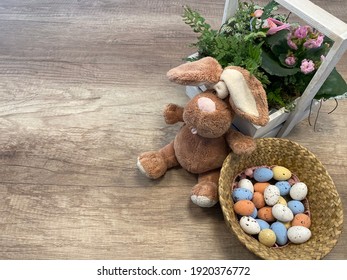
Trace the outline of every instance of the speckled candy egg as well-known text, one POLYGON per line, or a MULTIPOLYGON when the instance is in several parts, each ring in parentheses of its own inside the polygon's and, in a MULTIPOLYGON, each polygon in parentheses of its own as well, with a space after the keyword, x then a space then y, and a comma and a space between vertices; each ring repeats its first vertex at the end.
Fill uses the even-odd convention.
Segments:
POLYGON ((264 195, 262 193, 258 192, 254 192, 253 196, 252 201, 257 209, 259 209, 265 206, 265 204, 264 195))
POLYGON ((280 190, 280 194, 281 196, 285 196, 288 195, 290 190, 291 186, 288 181, 279 181, 275 183, 275 186, 280 190))
POLYGON ((250 216, 255 219, 256 217, 257 219, 258 211, 256 208, 257 207, 255 207, 253 212, 250 216))
POLYGON ((293 226, 303 226, 307 228, 309 228, 311 225, 311 220, 309 216, 305 214, 301 213, 295 215, 293 220, 291 224, 293 226))
POLYGON ((251 178, 253 178, 253 169, 251 168, 247 168, 244 172, 246 176, 247 176, 251 178))
POLYGON ((264 229, 269 229, 270 227, 269 223, 267 223, 267 222, 263 220, 258 218, 257 220, 256 218, 256 220, 260 226, 261 230, 264 229))
POLYGON ((292 226, 291 223, 292 222, 282 222, 286 228, 287 229, 292 226))
POLYGON ((268 182, 258 182, 254 184, 254 191, 257 192, 264 193, 265 190, 268 185, 269 187, 270 183, 268 182))
POLYGON ((277 204, 272 207, 272 213, 276 220, 283 222, 288 222, 293 220, 294 216, 292 212, 287 206, 281 204, 277 204))
POLYGON ((277 203, 278 204, 286 205, 287 207, 287 201, 281 196, 280 196, 277 203))
POLYGON ((253 193, 254 191, 253 183, 248 179, 244 178, 245 179, 241 179, 238 183, 238 187, 240 188, 244 188, 247 189, 253 193))
POLYGON ((283 223, 279 222, 275 222, 271 224, 270 229, 273 230, 276 236, 276 243, 281 246, 285 245, 288 241, 287 233, 287 229, 283 223))
POLYGON ((235 203, 236 202, 242 200, 252 200, 253 196, 252 192, 250 190, 243 188, 235 188, 232 193, 232 197, 235 203))
POLYGON ((264 194, 265 203, 270 206, 271 206, 275 205, 278 201, 280 196, 280 192, 278 188, 274 185, 270 185, 265 189, 264 194))
POLYGON ((294 215, 301 213, 303 213, 305 210, 304 204, 300 201, 296 200, 292 200, 287 203, 288 208, 292 211, 294 215))
POLYGON ((275 244, 276 240, 276 236, 274 232, 270 229, 264 229, 260 231, 258 237, 259 242, 269 247, 271 247, 275 244))
POLYGON ((272 207, 268 206, 266 206, 258 210, 258 217, 263 220, 267 222, 271 222, 275 221, 275 218, 272 213, 272 207))
POLYGON ((243 216, 240 220, 240 225, 243 230, 247 233, 251 235, 257 234, 259 233, 261 229, 259 224, 258 223, 254 218, 247 216, 243 216))
POLYGON ((290 190, 290 197, 295 200, 302 200, 307 197, 306 196, 308 192, 308 189, 305 183, 301 182, 298 182, 293 185, 290 190))
POLYGON ((253 175, 254 179, 259 182, 266 182, 272 179, 273 177, 273 171, 270 169, 265 167, 261 167, 256 169, 255 168, 253 175))
POLYGON ((254 211, 255 207, 253 203, 249 200, 240 200, 234 204, 234 211, 238 214, 242 216, 251 216, 254 211))
POLYGON ((290 177, 291 179, 292 174, 290 170, 282 166, 276 166, 272 168, 273 174, 273 178, 278 181, 284 181, 289 179, 290 177))
POLYGON ((288 238, 292 243, 299 244, 303 243, 309 240, 311 236, 311 231, 307 228, 303 226, 293 226, 289 228, 287 233, 288 237, 288 238))

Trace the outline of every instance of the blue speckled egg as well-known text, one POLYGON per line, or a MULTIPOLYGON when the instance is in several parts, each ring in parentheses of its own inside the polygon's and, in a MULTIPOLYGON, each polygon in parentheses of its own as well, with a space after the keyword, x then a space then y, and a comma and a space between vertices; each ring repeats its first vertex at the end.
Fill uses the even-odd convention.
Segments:
POLYGON ((276 236, 276 243, 281 246, 285 245, 288 241, 287 232, 287 230, 284 224, 280 222, 275 222, 271 224, 270 229, 272 229, 274 232, 276 236))
POLYGON ((270 227, 269 223, 268 223, 265 221, 261 219, 256 219, 256 220, 260 226, 261 230, 264 229, 269 229, 270 227))
POLYGON ((232 197, 235 203, 236 202, 240 200, 251 200, 253 197, 253 193, 249 190, 245 188, 235 188, 232 193, 232 197))
POLYGON ((254 179, 259 182, 266 182, 272 179, 273 177, 273 173, 271 169, 265 167, 261 167, 256 169, 255 170, 253 174, 254 179))
POLYGON ((255 219, 257 216, 258 212, 256 208, 255 207, 253 212, 250 216, 255 219))
POLYGON ((280 190, 280 194, 281 196, 285 196, 289 194, 291 186, 288 181, 280 181, 276 182, 275 186, 280 190))
POLYGON ((287 203, 287 207, 292 211, 294 215, 301 213, 303 213, 305 211, 305 207, 304 207, 303 203, 297 200, 292 200, 287 203))

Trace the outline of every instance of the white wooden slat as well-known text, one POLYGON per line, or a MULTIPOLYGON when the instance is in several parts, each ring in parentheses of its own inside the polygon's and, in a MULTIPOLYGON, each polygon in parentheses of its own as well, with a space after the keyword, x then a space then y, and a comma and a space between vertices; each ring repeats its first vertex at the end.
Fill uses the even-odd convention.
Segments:
POLYGON ((223 16, 222 20, 222 24, 224 24, 229 18, 233 16, 238 8, 238 0, 226 0, 225 3, 223 16))
MULTIPOLYGON (((279 4, 292 12, 301 18, 311 26, 315 28, 329 37, 333 40, 337 40, 338 38, 345 39, 347 38, 347 24, 334 16, 315 4, 308 0, 276 0, 279 4)), ((341 9, 345 9, 345 7, 341 7, 341 9)))
POLYGON ((347 39, 339 42, 335 42, 332 48, 329 52, 325 60, 319 68, 315 74, 311 81, 298 101, 297 105, 295 109, 289 116, 283 127, 279 132, 278 137, 285 137, 300 120, 302 114, 300 113, 305 111, 309 105, 311 101, 335 66, 345 52, 347 48, 347 39))
POLYGON ((295 109, 289 116, 287 120, 277 136, 280 137, 285 137, 302 118, 302 114, 307 108, 316 94, 340 59, 346 50, 347 48, 347 24, 330 14, 326 11, 307 0, 275 0, 280 4, 300 17, 307 22, 307 23, 334 40, 334 44, 328 54, 325 60, 315 74, 299 100, 295 109))

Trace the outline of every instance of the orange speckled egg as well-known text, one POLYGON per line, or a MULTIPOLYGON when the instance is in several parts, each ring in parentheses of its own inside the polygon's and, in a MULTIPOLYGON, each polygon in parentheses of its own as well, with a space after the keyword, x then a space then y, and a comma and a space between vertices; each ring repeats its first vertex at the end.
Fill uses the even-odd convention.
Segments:
POLYGON ((311 225, 311 220, 309 216, 305 214, 301 213, 295 215, 293 220, 292 221, 292 226, 303 226, 307 228, 309 228, 311 225))
POLYGON ((267 182, 258 182, 254 184, 254 190, 255 192, 259 192, 263 194, 265 189, 267 189, 265 188, 271 184, 267 182))
POLYGON ((263 193, 259 192, 254 192, 252 201, 257 209, 259 209, 265 206, 265 202, 263 193))
POLYGON ((234 204, 234 211, 238 214, 244 216, 249 216, 254 212, 255 206, 252 201, 248 200, 240 200, 234 204))
POLYGON ((268 206, 267 206, 260 208, 258 211, 258 217, 261 219, 265 220, 267 222, 271 222, 275 221, 275 219, 272 213, 272 207, 268 206))

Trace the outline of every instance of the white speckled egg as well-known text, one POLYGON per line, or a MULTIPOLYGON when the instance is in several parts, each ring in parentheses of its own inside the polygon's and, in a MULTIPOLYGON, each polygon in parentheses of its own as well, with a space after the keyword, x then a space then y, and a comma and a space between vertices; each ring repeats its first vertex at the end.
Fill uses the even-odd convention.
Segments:
POLYGON ((270 206, 271 206, 275 205, 278 201, 280 196, 280 192, 278 188, 274 185, 269 185, 264 191, 264 195, 265 203, 270 206))
POLYGON ((240 220, 240 225, 243 230, 248 234, 252 235, 257 234, 259 233, 261 229, 260 226, 257 221, 253 218, 249 216, 243 216, 240 220))
POLYGON ((286 222, 292 221, 294 217, 293 212, 285 205, 279 204, 275 204, 272 208, 272 214, 277 220, 285 223, 286 222))
POLYGON ((291 188, 289 193, 291 198, 295 200, 299 200, 299 201, 304 199, 305 198, 306 198, 308 191, 308 189, 305 183, 301 182, 297 182, 299 183, 295 183, 291 188))
POLYGON ((254 187, 252 182, 248 179, 242 179, 238 182, 238 186, 239 188, 243 188, 247 189, 253 193, 254 191, 254 187))
POLYGON ((288 238, 292 243, 299 244, 303 243, 309 240, 311 236, 311 230, 303 226, 293 226, 289 228, 287 232, 288 238))

